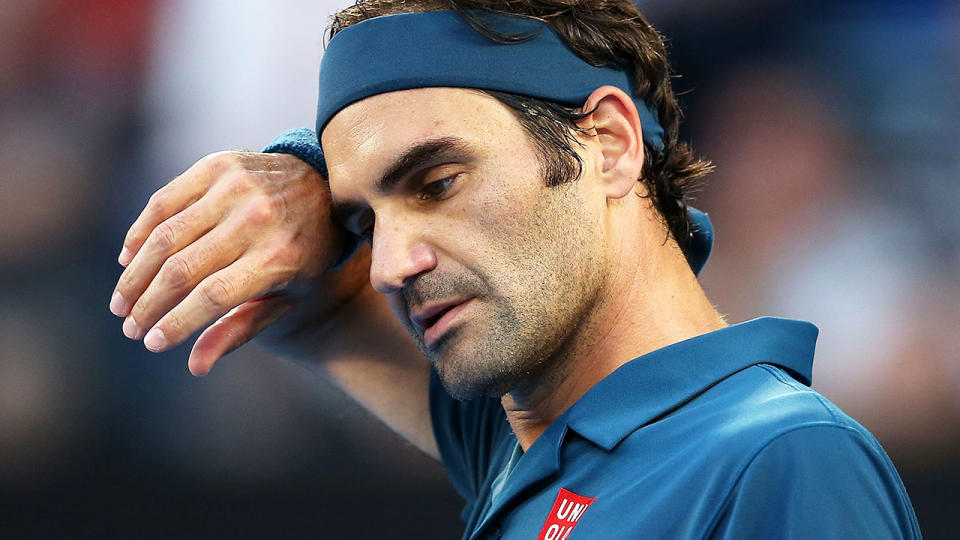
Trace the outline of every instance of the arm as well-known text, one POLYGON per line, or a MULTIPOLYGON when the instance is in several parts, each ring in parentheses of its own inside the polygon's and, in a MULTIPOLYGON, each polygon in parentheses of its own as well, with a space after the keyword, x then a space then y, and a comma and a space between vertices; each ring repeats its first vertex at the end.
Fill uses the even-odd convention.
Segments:
POLYGON ((196 341, 187 364, 194 375, 205 375, 218 359, 274 325, 266 344, 301 362, 314 366, 408 440, 431 456, 438 456, 427 411, 429 367, 385 302, 369 285, 369 253, 363 249, 338 269, 331 268, 342 249, 341 233, 330 219, 330 193, 325 180, 314 167, 291 155, 267 153, 223 152, 207 156, 154 194, 127 234, 119 261, 125 267, 111 301, 111 311, 124 318, 124 334, 133 339, 142 339, 150 351, 168 350, 211 323, 196 341))
POLYGON ((436 459, 439 455, 431 424, 428 402, 430 366, 394 315, 383 296, 372 288, 369 282, 370 249, 364 245, 345 265, 342 270, 330 273, 357 277, 363 285, 346 300, 327 310, 330 296, 323 294, 323 287, 315 287, 311 297, 302 300, 293 321, 281 320, 258 338, 259 343, 284 356, 317 369, 360 404, 425 453, 436 459), (302 314, 304 305, 312 307, 306 318, 302 314))

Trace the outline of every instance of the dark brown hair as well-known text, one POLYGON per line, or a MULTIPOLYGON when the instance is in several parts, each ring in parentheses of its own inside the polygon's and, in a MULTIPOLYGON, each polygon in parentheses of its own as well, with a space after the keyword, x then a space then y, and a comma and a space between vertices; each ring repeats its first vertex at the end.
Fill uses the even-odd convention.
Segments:
MULTIPOLYGON (((691 233, 691 225, 686 209, 686 197, 694 181, 712 171, 711 163, 695 156, 689 144, 679 141, 678 134, 682 113, 671 85, 671 74, 663 39, 629 0, 358 0, 355 4, 335 14, 328 30, 330 39, 344 28, 373 17, 402 13, 455 10, 475 29, 491 39, 501 42, 521 41, 524 37, 504 35, 488 28, 470 11, 475 10, 537 19, 550 25, 567 44, 585 61, 596 66, 614 65, 628 70, 632 75, 636 96, 657 107, 658 119, 664 130, 662 150, 654 149, 645 143, 645 158, 641 178, 654 205, 664 219, 671 235, 685 248, 691 233)), ((485 91, 514 110, 523 127, 533 138, 544 159, 544 175, 550 185, 577 179, 582 169, 579 156, 572 146, 577 143, 575 132, 585 132, 575 124, 586 115, 581 111, 548 101, 501 92, 485 91)))

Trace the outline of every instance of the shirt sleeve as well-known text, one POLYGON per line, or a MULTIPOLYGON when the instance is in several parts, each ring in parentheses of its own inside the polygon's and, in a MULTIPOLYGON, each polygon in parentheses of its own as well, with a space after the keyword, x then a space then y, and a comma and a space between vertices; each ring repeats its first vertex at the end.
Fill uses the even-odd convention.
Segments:
POLYGON ((775 438, 756 454, 734 486, 721 510, 710 538, 719 539, 763 538, 872 539, 919 539, 921 535, 913 509, 900 478, 888 457, 873 437, 852 427, 832 424, 819 424, 795 429, 775 438))
POLYGON ((431 369, 430 384, 430 410, 434 433, 444 467, 455 489, 467 501, 464 516, 469 515, 476 500, 492 475, 498 474, 509 460, 516 439, 511 430, 499 399, 487 398, 459 401, 452 398, 444 389, 435 371, 431 369))

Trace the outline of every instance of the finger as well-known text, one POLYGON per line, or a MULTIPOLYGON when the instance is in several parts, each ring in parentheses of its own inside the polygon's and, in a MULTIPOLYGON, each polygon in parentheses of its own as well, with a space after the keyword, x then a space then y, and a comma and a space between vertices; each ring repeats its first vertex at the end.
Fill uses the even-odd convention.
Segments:
MULTIPOLYGON (((243 213, 235 213, 195 242, 170 256, 162 263, 147 287, 137 299, 124 324, 124 334, 131 339, 138 339, 164 315, 187 297, 189 293, 205 279, 237 261, 249 246, 249 234, 243 234, 249 227, 249 221, 243 213)), ((208 320, 182 321, 191 325, 187 335, 207 324, 208 320)), ((225 307, 230 308, 241 303, 245 298, 236 298, 234 303, 225 307)))
POLYGON ((199 199, 207 190, 219 173, 231 165, 231 154, 227 151, 206 156, 197 162, 186 171, 158 190, 152 195, 144 209, 128 230, 118 260, 121 265, 126 266, 130 263, 150 234, 158 225, 199 199))
POLYGON ((274 289, 279 277, 263 256, 244 256, 232 264, 204 279, 174 308, 157 322, 144 338, 144 345, 153 352, 165 350, 186 340, 192 333, 222 316, 233 308, 254 297, 259 296, 274 289))
POLYGON ((124 317, 130 314, 130 310, 147 288, 170 257, 192 244, 213 229, 222 218, 225 211, 212 197, 205 196, 175 215, 170 217, 155 227, 127 267, 122 272, 111 300, 110 309, 115 315, 124 317))
POLYGON ((250 340, 289 311, 293 304, 284 297, 265 296, 248 301, 233 309, 204 331, 196 341, 188 359, 188 368, 193 375, 198 376, 206 375, 218 360, 250 340))

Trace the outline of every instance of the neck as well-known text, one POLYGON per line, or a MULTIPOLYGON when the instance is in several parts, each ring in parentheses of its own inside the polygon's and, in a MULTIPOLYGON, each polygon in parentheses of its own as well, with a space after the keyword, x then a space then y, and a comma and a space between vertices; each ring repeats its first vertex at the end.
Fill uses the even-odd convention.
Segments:
POLYGON ((634 358, 683 340, 722 328, 726 324, 710 303, 674 241, 662 243, 662 228, 656 223, 661 240, 647 241, 650 250, 625 249, 625 246, 637 246, 642 240, 638 234, 618 234, 619 251, 611 266, 616 269, 587 318, 547 362, 548 368, 528 384, 520 386, 501 398, 509 422, 524 451, 562 414, 597 383, 634 358))

